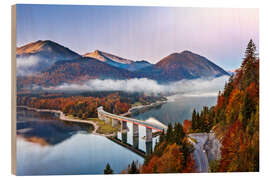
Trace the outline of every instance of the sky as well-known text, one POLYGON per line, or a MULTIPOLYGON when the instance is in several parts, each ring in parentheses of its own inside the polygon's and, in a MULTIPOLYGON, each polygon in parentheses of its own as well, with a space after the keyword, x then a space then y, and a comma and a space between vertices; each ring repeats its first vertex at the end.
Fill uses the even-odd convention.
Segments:
POLYGON ((107 6, 36 5, 26 4, 17 5, 17 47, 39 40, 52 40, 80 54, 84 54, 98 49, 121 57, 133 60, 146 60, 152 63, 156 63, 169 54, 186 50, 202 55, 226 70, 231 70, 240 67, 244 55, 244 51, 251 37, 259 49, 259 9, 219 8, 156 7, 107 6))

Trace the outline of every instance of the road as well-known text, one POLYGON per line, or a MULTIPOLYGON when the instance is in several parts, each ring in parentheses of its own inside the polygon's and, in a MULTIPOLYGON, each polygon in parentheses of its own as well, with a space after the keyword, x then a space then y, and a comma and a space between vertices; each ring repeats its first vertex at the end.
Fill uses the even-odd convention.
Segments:
POLYGON ((206 152, 206 151, 204 148, 205 143, 208 141, 208 134, 206 133, 195 133, 187 135, 197 141, 196 143, 190 139, 189 139, 192 144, 193 144, 194 148, 195 148, 193 153, 196 166, 196 171, 199 172, 208 172, 209 170, 208 158, 206 152))
POLYGON ((132 118, 122 116, 109 113, 109 112, 104 111, 102 105, 100 108, 99 106, 97 110, 99 114, 102 114, 102 116, 105 116, 113 119, 116 120, 129 122, 140 125, 140 126, 144 126, 151 129, 162 132, 162 131, 167 129, 167 126, 163 124, 160 122, 157 123, 156 121, 145 121, 132 118))

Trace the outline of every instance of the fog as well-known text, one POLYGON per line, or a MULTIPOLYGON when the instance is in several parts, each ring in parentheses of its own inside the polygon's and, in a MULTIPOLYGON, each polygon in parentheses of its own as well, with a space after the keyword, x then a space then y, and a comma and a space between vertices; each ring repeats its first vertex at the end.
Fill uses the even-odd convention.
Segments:
POLYGON ((83 84, 71 84, 65 83, 61 85, 52 87, 42 88, 44 90, 51 91, 49 90, 56 91, 115 91, 138 92, 151 93, 158 94, 156 93, 169 94, 184 94, 187 96, 200 96, 198 95, 216 96, 219 90, 222 90, 226 81, 228 80, 229 76, 223 76, 218 78, 206 79, 182 80, 177 82, 173 82, 168 84, 159 84, 157 81, 145 78, 137 78, 126 80, 110 80, 112 79, 101 80, 99 79, 89 80, 83 84))
POLYGON ((33 56, 25 57, 17 57, 16 60, 17 76, 28 76, 37 74, 41 72, 41 71, 46 69, 54 63, 54 61, 51 61, 47 59, 42 58, 42 60, 40 57, 32 55, 33 56))

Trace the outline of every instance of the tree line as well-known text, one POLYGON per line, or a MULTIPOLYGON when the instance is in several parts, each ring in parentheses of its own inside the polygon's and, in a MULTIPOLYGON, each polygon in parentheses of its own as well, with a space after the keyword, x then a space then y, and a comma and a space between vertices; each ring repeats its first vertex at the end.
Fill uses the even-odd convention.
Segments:
POLYGON ((242 171, 259 171, 259 59, 256 53, 256 47, 253 41, 250 40, 246 49, 245 54, 241 67, 236 71, 235 75, 231 76, 225 86, 223 91, 218 94, 217 104, 210 108, 204 107, 200 113, 194 110, 192 116, 192 121, 191 132, 208 132, 212 129, 216 129, 218 134, 221 134, 223 138, 221 152, 222 157, 220 161, 216 162, 216 166, 214 171, 218 171, 222 172, 227 171, 233 171, 237 172, 242 171))

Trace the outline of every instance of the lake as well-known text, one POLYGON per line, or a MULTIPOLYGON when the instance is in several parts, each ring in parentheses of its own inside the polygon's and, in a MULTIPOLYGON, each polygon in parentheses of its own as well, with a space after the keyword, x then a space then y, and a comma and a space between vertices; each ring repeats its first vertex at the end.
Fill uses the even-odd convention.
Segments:
POLYGON ((154 108, 149 111, 132 116, 137 119, 143 120, 147 120, 149 118, 154 118, 158 120, 164 124, 168 125, 169 122, 173 123, 176 122, 181 122, 181 123, 186 119, 191 119, 192 114, 194 107, 197 111, 201 111, 204 106, 212 106, 216 104, 217 100, 217 96, 191 96, 175 95, 173 96, 167 97, 168 101, 167 103, 157 108, 154 108))
MULTIPOLYGON (((86 125, 61 121, 56 113, 30 111, 22 108, 17 108, 17 175, 39 175, 74 174, 102 174, 107 162, 116 173, 121 173, 132 161, 136 161, 140 164, 144 162, 144 158, 105 137, 97 135, 91 134, 93 127, 90 125, 86 125)), ((190 119, 193 109, 201 110, 204 105, 211 106, 215 104, 217 98, 213 96, 172 96, 168 98, 168 102, 160 107, 138 115, 134 118, 145 120, 152 117, 157 119, 166 124, 170 122, 181 122, 185 119, 190 119)), ((126 133, 117 132, 117 139, 121 140, 126 143, 131 145, 135 145, 138 149, 146 152, 153 149, 159 137, 154 137, 152 143, 146 143, 144 138, 145 134, 145 127, 139 126, 139 137, 134 141, 132 129, 132 124, 127 124, 129 131, 126 133)))
MULTIPOLYGON (((17 175, 40 175, 75 174, 103 174, 103 170, 108 162, 115 173, 121 173, 121 171, 127 168, 132 161, 138 161, 139 164, 143 164, 144 158, 112 141, 105 137, 91 134, 92 129, 91 125, 84 125, 69 123, 59 120, 57 115, 53 113, 37 112, 19 108, 17 108, 17 175)), ((144 140, 140 137, 139 142, 141 151, 147 148, 143 143, 144 140)), ((130 132, 128 132, 126 136, 130 144, 130 132)), ((129 123, 128 128, 132 127, 129 123)), ((144 131, 140 127, 140 131, 144 131)))

